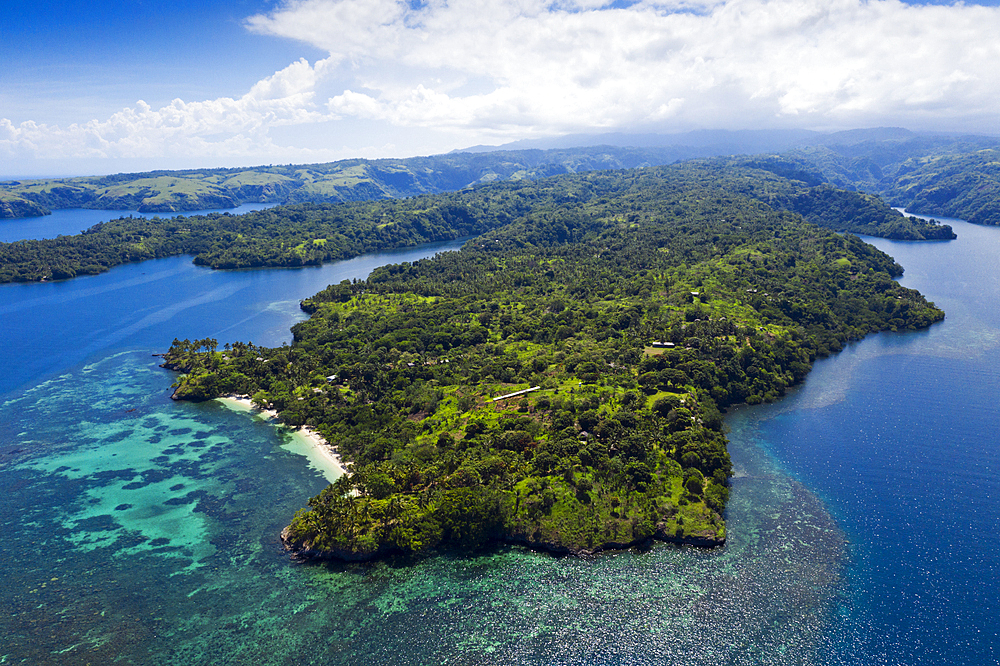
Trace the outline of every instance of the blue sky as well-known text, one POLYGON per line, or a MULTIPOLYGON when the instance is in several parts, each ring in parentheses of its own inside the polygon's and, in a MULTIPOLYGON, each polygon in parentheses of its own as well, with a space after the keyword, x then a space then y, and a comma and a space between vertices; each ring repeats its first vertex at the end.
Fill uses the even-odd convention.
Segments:
POLYGON ((143 99, 158 108, 178 97, 189 100, 241 95, 257 81, 302 56, 314 60, 326 56, 322 51, 289 39, 250 34, 242 23, 248 16, 268 10, 270 3, 242 0, 226 2, 159 2, 137 0, 56 2, 19 0, 4 0, 0 45, 0 94, 3 100, 2 113, 16 122, 42 118, 64 118, 70 122, 81 120, 80 112, 117 110, 143 99), (65 104, 70 99, 83 103, 83 108, 65 104))
POLYGON ((702 128, 742 129, 791 127, 826 130, 893 125, 926 130, 1000 133, 1000 10, 992 3, 904 3, 897 0, 451 0, 260 0, 154 2, 146 0, 51 2, 4 1, 0 37, 0 175, 90 174, 142 169, 244 165, 438 153, 460 147, 581 132, 636 131, 676 132, 702 128))

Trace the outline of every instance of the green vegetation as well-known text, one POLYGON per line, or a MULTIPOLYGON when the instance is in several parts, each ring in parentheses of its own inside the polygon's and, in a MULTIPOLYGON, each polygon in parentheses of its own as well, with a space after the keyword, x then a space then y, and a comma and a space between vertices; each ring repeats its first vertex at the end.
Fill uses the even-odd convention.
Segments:
POLYGON ((757 156, 746 158, 723 158, 685 163, 683 170, 690 172, 700 172, 699 183, 713 182, 724 189, 760 200, 773 208, 798 213, 814 224, 838 231, 901 240, 943 240, 956 238, 950 226, 906 216, 891 208, 877 196, 839 189, 828 184, 808 165, 777 156, 757 156))
POLYGON ((300 165, 272 165, 238 169, 206 169, 120 174, 109 176, 0 182, 0 203, 0 218, 42 215, 60 208, 85 208, 176 213, 186 211, 233 207, 245 203, 302 203, 362 201, 445 192, 499 180, 534 179, 564 173, 668 163, 677 159, 674 150, 597 147, 566 150, 501 151, 494 153, 460 153, 425 157, 373 160, 354 159, 324 164, 300 165))
POLYGON ((5 219, 25 217, 37 217, 42 216, 48 213, 46 209, 36 203, 8 193, 0 191, 0 219, 5 219))
POLYGON ((489 219, 471 220, 465 210, 443 205, 415 210, 414 202, 392 201, 353 205, 307 204, 270 209, 236 216, 227 213, 165 219, 123 218, 96 225, 80 235, 0 244, 0 282, 49 280, 97 274, 124 263, 192 253, 196 264, 222 268, 318 266, 321 262, 354 257, 358 254, 440 240, 450 240, 486 230, 489 219))
POLYGON ((869 142, 858 144, 801 149, 782 155, 781 159, 809 170, 820 180, 840 188, 861 190, 878 194, 893 205, 918 214, 962 219, 977 224, 1000 225, 1000 142, 990 137, 911 137, 902 140, 869 142))
POLYGON ((900 206, 923 214, 959 218, 977 224, 1000 225, 1000 150, 992 149, 960 154, 938 155, 908 160, 900 166, 899 173, 891 187, 886 189, 885 195, 900 206))
MULTIPOLYGON (((590 172, 535 181, 525 180, 500 182, 450 194, 341 204, 296 204, 235 216, 226 213, 164 219, 123 218, 96 225, 80 235, 0 244, 0 282, 58 279, 98 273, 126 262, 192 253, 197 264, 218 268, 302 266, 351 257, 361 253, 469 236, 497 228, 539 207, 571 206, 600 207, 602 199, 620 196, 623 191, 668 179, 675 187, 713 187, 761 201, 774 208, 798 212, 815 223, 840 231, 911 239, 952 238, 951 228, 904 217, 873 196, 810 184, 784 175, 775 163, 743 160, 709 160, 621 172, 590 172)), ((621 221, 635 222, 641 218, 639 211, 622 207, 616 214, 621 221)))
MULTIPOLYGON (((713 152, 711 148, 677 145, 645 148, 602 146, 581 148, 460 153, 402 159, 365 160, 355 159, 323 164, 261 166, 249 168, 166 171, 61 179, 44 179, 0 182, 0 218, 38 216, 53 209, 74 207, 168 213, 230 207, 249 202, 298 203, 341 203, 449 192, 498 181, 532 180, 562 174, 668 164, 713 152)), ((779 154, 708 160, 714 167, 765 171, 812 188, 827 185, 826 189, 808 195, 812 203, 825 197, 843 199, 843 189, 870 193, 915 213, 961 218, 978 224, 1000 224, 998 155, 1000 140, 990 136, 931 136, 892 130, 848 132, 810 139, 813 144, 779 154)), ((862 200, 827 202, 810 210, 794 208, 795 200, 783 201, 774 207, 797 211, 818 224, 825 210, 855 209, 856 227, 838 220, 839 230, 909 240, 945 239, 953 237, 948 227, 936 227, 886 211, 882 202, 870 197, 867 206, 862 200)), ((727 150, 720 146, 719 152, 739 152, 735 146, 727 150)))
POLYGON ((278 410, 281 420, 292 426, 310 424, 336 445, 352 472, 309 501, 284 532, 286 543, 303 554, 364 560, 390 553, 420 554, 439 547, 475 548, 498 539, 561 552, 585 553, 657 539, 715 546, 725 540, 724 512, 731 469, 720 411, 730 404, 773 401, 806 375, 813 361, 873 331, 926 327, 944 313, 892 279, 902 271, 891 258, 856 238, 824 230, 759 201, 760 193, 791 186, 774 174, 716 185, 701 166, 590 174, 486 187, 467 193, 400 202, 382 229, 415 226, 407 220, 461 204, 471 225, 490 229, 453 254, 379 269, 366 281, 333 285, 302 303, 312 318, 295 326, 293 345, 270 349, 238 342, 219 348, 216 340, 174 341, 164 365, 182 371, 174 397, 199 400, 230 394, 250 395, 256 404, 278 410), (739 184, 757 197, 732 192, 739 184))
MULTIPOLYGON (((0 182, 0 218, 42 215, 53 209, 75 207, 173 213, 211 208, 226 208, 249 202, 296 203, 351 202, 449 192, 486 183, 509 180, 531 180, 559 174, 665 164, 696 155, 700 151, 689 147, 632 148, 601 146, 584 148, 463 153, 389 160, 353 160, 311 165, 272 165, 238 169, 210 169, 120 174, 109 176, 0 182)), ((895 204, 922 213, 955 216, 994 225, 1000 218, 988 201, 996 195, 995 153, 1000 144, 990 137, 928 137, 892 132, 877 140, 852 140, 849 135, 841 137, 842 144, 813 146, 779 155, 714 160, 719 164, 765 170, 812 187, 825 184, 842 189, 863 191, 886 197, 895 204)), ((915 240, 949 237, 940 228, 926 236, 926 226, 885 218, 877 235, 915 240)), ((876 201, 873 207, 858 207, 857 212, 861 217, 883 206, 876 201)), ((858 233, 872 233, 867 228, 841 229, 858 233)), ((874 222, 860 217, 862 228, 874 222)))

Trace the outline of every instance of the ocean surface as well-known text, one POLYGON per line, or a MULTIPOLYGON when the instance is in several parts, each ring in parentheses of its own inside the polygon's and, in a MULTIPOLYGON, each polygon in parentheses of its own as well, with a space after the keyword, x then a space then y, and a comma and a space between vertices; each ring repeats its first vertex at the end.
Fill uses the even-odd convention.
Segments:
POLYGON ((581 560, 502 546, 479 554, 349 565, 294 563, 281 548, 278 531, 328 480, 295 449, 293 434, 256 416, 212 403, 173 403, 169 397, 174 376, 156 363, 174 337, 278 345, 290 341, 289 326, 303 318, 297 303, 332 282, 365 276, 376 266, 456 248, 454 243, 370 256, 316 268, 223 272, 194 267, 187 256, 149 261, 66 282, 0 286, 0 521, 0 663, 345 664, 997 664, 1000 657, 1000 557, 995 543, 1000 526, 1000 455, 997 450, 997 404, 1000 397, 1000 230, 953 221, 958 241, 916 244, 869 239, 907 267, 904 284, 920 290, 949 314, 927 332, 875 335, 818 364, 805 382, 777 404, 731 410, 727 417, 735 467, 725 548, 710 551, 661 545, 581 560))

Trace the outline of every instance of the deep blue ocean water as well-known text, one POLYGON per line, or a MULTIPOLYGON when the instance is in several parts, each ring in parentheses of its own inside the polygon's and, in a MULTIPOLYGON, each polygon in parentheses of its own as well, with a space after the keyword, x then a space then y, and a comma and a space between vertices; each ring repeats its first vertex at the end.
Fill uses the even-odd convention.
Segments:
POLYGON ((829 662, 907 664, 929 663, 1000 664, 1000 551, 997 547, 1000 516, 1000 230, 947 219, 959 235, 957 241, 934 243, 899 242, 865 238, 905 266, 904 285, 919 290, 947 312, 946 320, 924 332, 875 335, 816 365, 804 385, 780 403, 756 409, 737 410, 728 418, 736 436, 754 439, 824 501, 851 543, 842 618, 834 635, 836 657, 829 662))
POLYGON ((903 280, 945 308, 948 319, 925 332, 876 335, 818 363, 804 384, 777 404, 733 410, 727 417, 735 466, 726 548, 710 551, 664 545, 581 560, 501 547, 472 557, 447 556, 359 565, 296 564, 281 549, 277 532, 327 481, 289 446, 290 434, 266 421, 212 402, 196 405, 169 401, 171 374, 150 354, 165 350, 175 336, 277 345, 289 340, 288 326, 302 318, 297 302, 333 282, 364 275, 381 263, 413 260, 459 243, 366 257, 309 269, 220 272, 197 267, 184 256, 120 267, 106 274, 58 283, 0 286, 0 523, 5 539, 0 554, 0 663, 535 664, 996 664, 1000 655, 997 534, 1000 527, 996 405, 1000 394, 1000 230, 954 222, 958 241, 922 245, 872 240, 908 268, 903 280))

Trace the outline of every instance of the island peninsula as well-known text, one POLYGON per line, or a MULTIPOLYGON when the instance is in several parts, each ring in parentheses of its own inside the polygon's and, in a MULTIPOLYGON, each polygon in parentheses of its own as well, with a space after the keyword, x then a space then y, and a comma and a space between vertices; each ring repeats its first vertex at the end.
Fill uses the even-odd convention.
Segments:
MULTIPOLYGON (((286 425, 310 425, 335 446, 351 472, 308 501, 282 534, 289 548, 304 556, 362 560, 393 554, 422 554, 441 548, 475 548, 498 541, 581 555, 658 539, 705 546, 721 545, 726 537, 724 514, 731 471, 721 411, 732 404, 774 401, 807 374, 814 360, 874 331, 925 328, 945 315, 921 296, 892 280, 903 271, 890 257, 855 237, 823 229, 722 182, 671 169, 640 169, 491 185, 461 193, 410 200, 411 214, 382 218, 381 225, 417 225, 421 219, 456 220, 480 233, 459 252, 376 270, 367 280, 335 284, 301 303, 312 318, 293 327, 293 344, 272 349, 236 342, 219 350, 217 340, 175 340, 164 365, 182 372, 174 397, 201 401, 228 394, 250 395, 256 405, 276 410, 286 425)), ((762 178, 747 189, 752 194, 768 187, 762 178)), ((851 201, 851 193, 836 193, 828 201, 851 201)))

